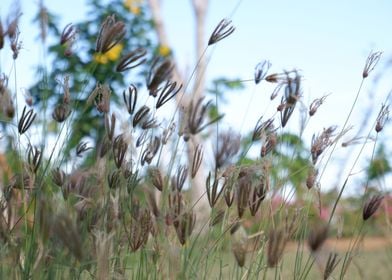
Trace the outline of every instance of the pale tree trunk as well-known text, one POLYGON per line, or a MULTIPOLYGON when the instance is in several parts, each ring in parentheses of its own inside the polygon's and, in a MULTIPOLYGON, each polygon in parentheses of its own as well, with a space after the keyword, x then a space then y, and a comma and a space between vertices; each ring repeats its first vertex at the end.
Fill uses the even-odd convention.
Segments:
MULTIPOLYGON (((182 94, 177 95, 177 106, 182 107, 187 107, 192 100, 196 100, 204 96, 205 78, 205 71, 206 65, 204 53, 206 46, 204 38, 205 36, 205 21, 208 4, 208 0, 192 0, 192 6, 195 14, 196 26, 196 51, 195 56, 198 63, 196 67, 193 79, 194 82, 191 94, 184 93, 184 97, 182 94)), ((204 220, 208 214, 208 209, 210 209, 205 191, 205 181, 206 177, 205 170, 205 164, 201 164, 198 172, 192 181, 191 194, 192 192, 192 204, 199 221, 204 220)), ((170 46, 170 45, 167 39, 164 23, 161 12, 160 0, 149 0, 149 4, 155 25, 155 29, 160 43, 161 45, 170 46)), ((189 166, 192 166, 192 160, 195 148, 201 141, 200 136, 196 135, 187 142, 188 144, 187 150, 189 166)), ((184 85, 186 80, 180 72, 176 61, 173 61, 174 65, 173 76, 174 81, 184 85)))

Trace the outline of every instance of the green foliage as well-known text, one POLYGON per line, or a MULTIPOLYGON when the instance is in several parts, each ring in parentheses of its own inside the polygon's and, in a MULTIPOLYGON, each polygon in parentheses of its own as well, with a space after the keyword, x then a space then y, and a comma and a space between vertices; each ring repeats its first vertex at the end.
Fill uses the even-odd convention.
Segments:
POLYGON ((382 143, 381 145, 379 145, 377 150, 373 159, 370 163, 367 170, 367 175, 370 180, 376 179, 380 178, 384 176, 392 170, 388 159, 388 155, 386 154, 385 147, 382 143))

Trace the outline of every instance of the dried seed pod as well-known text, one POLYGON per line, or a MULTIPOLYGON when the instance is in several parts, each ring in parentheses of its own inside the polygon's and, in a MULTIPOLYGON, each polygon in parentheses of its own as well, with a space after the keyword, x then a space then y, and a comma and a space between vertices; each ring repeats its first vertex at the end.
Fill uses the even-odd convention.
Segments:
POLYGON ((120 58, 120 60, 117 66, 116 67, 116 71, 119 72, 123 72, 130 69, 134 68, 146 62, 146 60, 145 56, 147 52, 144 48, 138 48, 135 50, 130 52, 124 56, 120 58))
POLYGON ((367 78, 370 72, 373 71, 379 61, 382 54, 382 52, 370 52, 370 53, 367 58, 363 71, 362 76, 363 78, 367 78))
POLYGON ((229 163, 232 158, 237 154, 240 148, 240 135, 235 133, 230 130, 219 134, 216 149, 214 149, 214 154, 216 169, 218 169, 224 166, 229 163))
POLYGON ((337 253, 333 253, 331 252, 328 257, 328 258, 324 271, 323 279, 326 280, 327 280, 332 273, 335 269, 339 263, 341 259, 339 258, 338 260, 338 255, 337 253))
POLYGON ((82 141, 82 142, 79 143, 76 148, 76 156, 78 157, 82 157, 82 154, 87 151, 93 148, 91 147, 89 147, 87 142, 82 141))
POLYGON ((128 239, 130 243, 131 250, 134 252, 146 244, 152 227, 152 221, 150 212, 147 208, 142 210, 136 211, 132 218, 130 229, 129 233, 130 235, 128 239))
POLYGON ((111 120, 109 123, 109 118, 107 114, 105 114, 105 125, 106 133, 108 137, 109 140, 112 141, 114 134, 115 126, 116 122, 116 118, 114 113, 112 113, 111 120))
POLYGON ((107 181, 108 179, 108 185, 110 189, 114 189, 118 187, 120 185, 121 179, 120 174, 121 176, 121 171, 117 169, 117 170, 112 171, 108 176, 107 181))
POLYGON ((375 130, 378 134, 383 128, 386 123, 389 119, 389 106, 383 105, 382 105, 381 109, 377 117, 375 129, 375 130))
POLYGON ((53 119, 57 122, 60 123, 64 122, 69 116, 71 114, 71 110, 69 105, 67 104, 60 104, 56 106, 52 114, 53 119))
POLYGON ((25 106, 22 112, 22 115, 18 123, 18 131, 20 135, 21 135, 27 131, 29 129, 33 122, 36 117, 36 113, 34 113, 33 109, 30 109, 30 110, 26 112, 26 106, 25 106))
POLYGON ((274 126, 273 123, 274 119, 272 118, 269 119, 263 122, 262 121, 262 117, 261 117, 256 124, 252 136, 252 141, 255 141, 261 139, 263 136, 264 135, 269 133, 273 131, 274 130, 274 126))
POLYGON ((148 75, 147 80, 147 89, 149 90, 149 94, 154 97, 158 96, 157 95, 159 86, 165 81, 169 79, 170 79, 174 66, 171 60, 170 59, 156 58, 153 62, 148 75))
POLYGON ((72 23, 68 23, 64 28, 61 34, 60 40, 60 44, 63 45, 67 43, 72 42, 74 41, 77 33, 77 29, 75 27, 72 23))
POLYGON ((267 261, 268 267, 275 267, 279 262, 283 254, 283 252, 287 242, 286 232, 282 229, 273 229, 269 232, 269 236, 267 250, 267 261))
POLYGON ((326 129, 323 129, 323 132, 319 135, 317 136, 313 135, 311 143, 311 149, 312 161, 315 165, 319 157, 326 148, 334 143, 334 140, 331 138, 335 136, 333 134, 337 127, 336 126, 332 126, 326 129))
POLYGON ((215 178, 215 176, 212 180, 212 176, 210 172, 206 180, 206 191, 208 200, 211 207, 213 208, 216 204, 219 198, 224 191, 226 186, 226 184, 225 183, 221 184, 219 180, 220 179, 215 178))
POLYGON ((186 179, 188 175, 188 167, 186 166, 180 165, 177 169, 177 173, 175 177, 172 178, 172 188, 173 190, 177 190, 180 193, 185 183, 186 179))
POLYGON ((316 112, 318 109, 323 103, 327 97, 328 96, 323 96, 323 97, 315 99, 311 104, 309 108, 309 116, 313 116, 316 112))
POLYGON ((257 84, 265 78, 271 66, 271 64, 268 60, 264 60, 262 61, 256 65, 255 70, 255 83, 257 84))
POLYGON ((318 251, 321 247, 327 238, 328 236, 328 229, 329 231, 328 225, 325 225, 321 224, 323 225, 318 225, 311 229, 311 230, 308 237, 308 244, 312 252, 318 251))
POLYGON ((164 183, 163 177, 159 168, 150 168, 148 171, 149 176, 153 185, 154 186, 160 191, 164 190, 163 189, 164 183))
POLYGON ((203 146, 202 144, 198 144, 195 149, 194 152, 193 156, 192 163, 191 177, 194 178, 196 175, 201 165, 203 158, 203 146))
POLYGON ((196 215, 192 212, 194 211, 190 210, 186 212, 181 214, 178 218, 174 220, 173 224, 176 230, 177 236, 181 244, 182 245, 186 245, 185 244, 192 232, 194 228, 196 221, 196 215))
POLYGON ((237 183, 236 190, 236 197, 237 207, 238 217, 241 219, 248 205, 248 202, 251 188, 252 184, 251 179, 249 175, 245 175, 245 176, 239 178, 237 183))
POLYGON ((310 166, 308 170, 308 174, 307 178, 306 183, 307 188, 309 189, 313 188, 314 185, 317 178, 318 171, 314 166, 310 166))
POLYGON ((208 42, 208 46, 212 45, 227 37, 233 33, 235 29, 231 24, 231 20, 223 19, 222 19, 214 30, 210 37, 208 42))
POLYGON ((212 227, 216 225, 221 223, 223 220, 225 215, 225 211, 223 210, 218 210, 215 214, 211 213, 211 216, 209 226, 212 227))
POLYGON ((28 161, 30 170, 34 173, 36 173, 40 165, 42 158, 42 151, 41 151, 36 147, 29 145, 27 153, 28 155, 28 161))
POLYGON ((145 163, 150 164, 157 153, 159 149, 160 145, 160 138, 156 136, 150 141, 150 142, 146 149, 143 152, 141 158, 141 164, 143 167, 145 163))
POLYGON ((144 122, 147 118, 148 119, 150 112, 150 108, 148 106, 144 105, 136 112, 136 113, 133 119, 133 127, 135 127, 140 123, 144 122))
POLYGON ((374 195, 366 202, 363 208, 363 219, 364 221, 368 220, 371 216, 373 216, 381 204, 382 201, 384 197, 383 195, 374 195))
POLYGON ((118 169, 119 168, 122 166, 128 147, 128 145, 125 141, 122 134, 121 134, 114 139, 113 145, 113 149, 114 161, 118 169))
POLYGON ((115 15, 112 15, 107 17, 101 26, 99 33, 97 38, 95 51, 101 53, 105 53, 111 49, 123 39, 125 35, 125 25, 122 21, 116 22, 115 15))
POLYGON ((247 250, 248 236, 245 230, 242 226, 238 226, 235 231, 234 230, 231 234, 232 244, 232 250, 235 257, 238 265, 241 267, 243 267, 245 263, 246 253, 247 250))
POLYGON ((207 109, 208 109, 211 102, 212 101, 210 101, 203 105, 202 104, 204 98, 202 97, 197 100, 195 104, 194 101, 191 102, 188 109, 187 128, 190 134, 194 135, 199 133, 200 132, 205 128, 210 125, 218 121, 223 118, 224 115, 220 115, 215 118, 211 120, 206 124, 203 125, 204 118, 206 117, 207 113, 207 109))
POLYGON ((53 182, 58 186, 61 187, 64 185, 66 177, 65 173, 61 169, 57 167, 58 168, 53 169, 51 173, 53 182))
POLYGON ((171 99, 181 90, 182 86, 182 84, 177 88, 176 89, 177 83, 178 82, 173 82, 167 81, 163 88, 162 89, 158 89, 159 95, 156 105, 156 109, 158 109, 166 103, 171 99))
POLYGON ((127 109, 128 113, 131 115, 133 114, 136 106, 137 98, 138 94, 137 89, 135 85, 131 84, 128 88, 128 90, 124 90, 123 93, 123 99, 127 109))

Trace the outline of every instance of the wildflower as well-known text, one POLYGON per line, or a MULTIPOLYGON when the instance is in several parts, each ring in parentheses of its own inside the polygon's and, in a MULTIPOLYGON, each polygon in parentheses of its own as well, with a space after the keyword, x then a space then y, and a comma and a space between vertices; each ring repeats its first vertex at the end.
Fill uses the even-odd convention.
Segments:
POLYGON ((289 77, 287 73, 286 81, 285 94, 282 98, 281 105, 282 103, 283 107, 281 113, 281 118, 282 128, 283 126, 284 128, 288 121, 294 110, 295 106, 301 95, 301 90, 300 86, 301 82, 301 77, 296 71, 295 73, 295 77, 293 78, 289 77))
POLYGON ((163 57, 166 57, 170 55, 171 54, 171 50, 168 46, 164 45, 159 45, 158 50, 158 54, 163 57))
POLYGON ((367 58, 363 71, 362 76, 363 78, 367 78, 370 72, 373 71, 379 61, 382 54, 382 52, 370 52, 370 53, 367 58))
POLYGON ((255 83, 257 84, 266 77, 267 73, 271 66, 271 63, 267 60, 263 60, 263 61, 257 64, 255 68, 255 83))
POLYGON ((384 197, 383 195, 373 195, 365 204, 363 210, 363 220, 365 221, 368 219, 376 212, 380 205, 384 197))
POLYGON ((87 103, 91 104, 93 100, 97 109, 100 113, 108 113, 110 109, 110 101, 111 91, 108 85, 102 85, 98 83, 93 91, 88 98, 87 103))
POLYGON ((102 64, 106 64, 110 61, 116 61, 120 56, 120 54, 123 48, 123 46, 122 44, 118 44, 114 46, 111 49, 105 53, 95 53, 94 55, 94 59, 97 63, 102 64))
POLYGON ((235 29, 232 25, 231 27, 231 20, 223 19, 222 19, 217 26, 210 37, 209 41, 208 42, 208 46, 214 44, 227 37, 233 33, 235 29))
POLYGON ((124 2, 124 6, 132 13, 136 15, 139 15, 141 12, 141 6, 143 2, 143 0, 125 0, 124 2))
POLYGON ((146 244, 149 236, 150 231, 152 227, 152 221, 150 211, 146 209, 141 210, 133 211, 132 219, 130 229, 130 236, 128 239, 130 243, 131 250, 134 252, 146 244))

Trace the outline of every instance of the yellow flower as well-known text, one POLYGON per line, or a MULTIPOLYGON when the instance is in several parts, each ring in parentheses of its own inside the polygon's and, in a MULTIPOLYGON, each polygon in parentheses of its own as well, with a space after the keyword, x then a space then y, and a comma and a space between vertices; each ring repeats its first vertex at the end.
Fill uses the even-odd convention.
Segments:
POLYGON ((110 50, 103 54, 99 53, 95 53, 94 56, 94 60, 100 64, 105 64, 109 62, 109 60, 112 61, 116 61, 120 56, 123 46, 122 44, 118 44, 111 48, 110 50))
POLYGON ((130 12, 136 15, 139 15, 141 11, 141 7, 140 7, 143 1, 144 0, 125 0, 124 2, 124 6, 129 9, 130 12))
POLYGON ((161 44, 158 48, 158 52, 160 56, 166 57, 166 56, 170 55, 171 51, 171 50, 168 46, 162 45, 161 44))

